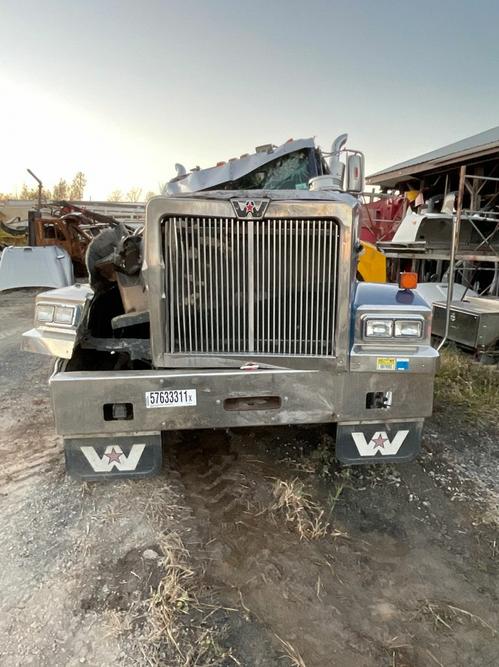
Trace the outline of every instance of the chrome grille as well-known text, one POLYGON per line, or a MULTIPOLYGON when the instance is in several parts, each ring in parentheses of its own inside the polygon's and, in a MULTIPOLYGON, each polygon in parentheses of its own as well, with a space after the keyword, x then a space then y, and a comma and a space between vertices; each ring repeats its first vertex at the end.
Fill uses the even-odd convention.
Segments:
POLYGON ((337 223, 330 219, 294 219, 238 220, 230 218, 169 217, 165 223, 165 255, 167 307, 167 337, 169 353, 241 353, 321 356, 334 354, 337 269, 339 235, 337 223))

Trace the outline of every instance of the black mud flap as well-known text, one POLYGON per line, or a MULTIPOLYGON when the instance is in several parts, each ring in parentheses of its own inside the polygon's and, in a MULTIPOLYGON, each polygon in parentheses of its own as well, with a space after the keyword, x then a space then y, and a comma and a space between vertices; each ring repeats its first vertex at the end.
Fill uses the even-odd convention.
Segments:
POLYGON ((122 436, 102 436, 75 438, 64 438, 66 469, 70 476, 83 481, 107 480, 125 478, 142 478, 152 476, 160 472, 162 461, 161 434, 122 436))
POLYGON ((419 454, 421 447, 422 428, 424 420, 417 421, 365 423, 359 424, 338 424, 336 439, 336 457, 344 464, 388 463, 391 462, 408 462, 412 460, 419 454))

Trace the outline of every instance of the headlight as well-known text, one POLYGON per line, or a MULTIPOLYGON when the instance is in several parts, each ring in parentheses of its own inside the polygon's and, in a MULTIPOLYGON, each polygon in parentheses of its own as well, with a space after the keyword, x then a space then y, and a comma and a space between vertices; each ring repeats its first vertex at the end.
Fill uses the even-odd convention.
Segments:
POLYGON ((407 337, 420 338, 422 334, 422 322, 418 320, 395 320, 395 337, 407 337))
POLYGON ((56 306, 55 309, 54 319, 54 323, 62 324, 67 325, 72 325, 74 320, 75 308, 71 306, 56 306))
POLYGON ((54 311, 55 309, 53 305, 41 304, 36 306, 36 314, 35 316, 38 321, 42 323, 48 323, 53 321, 54 315, 54 311))
POLYGON ((75 325, 75 318, 76 308, 73 306, 41 303, 36 306, 36 312, 35 317, 38 322, 42 324, 48 324, 70 326, 75 325))
POLYGON ((366 337, 379 338, 389 338, 393 336, 393 321, 386 319, 365 319, 365 328, 364 332, 366 337))

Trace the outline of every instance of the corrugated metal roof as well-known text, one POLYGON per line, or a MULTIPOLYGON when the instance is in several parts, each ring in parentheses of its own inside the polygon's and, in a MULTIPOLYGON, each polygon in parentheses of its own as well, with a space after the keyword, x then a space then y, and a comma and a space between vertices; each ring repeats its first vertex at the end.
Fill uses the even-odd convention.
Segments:
POLYGON ((371 184, 382 184, 394 177, 420 173, 427 170, 431 167, 439 164, 452 162, 452 159, 458 159, 464 156, 468 157, 473 155, 475 152, 482 153, 485 149, 490 148, 499 147, 499 126, 490 129, 459 141, 421 155, 406 161, 399 163, 375 173, 367 177, 367 182, 371 184))

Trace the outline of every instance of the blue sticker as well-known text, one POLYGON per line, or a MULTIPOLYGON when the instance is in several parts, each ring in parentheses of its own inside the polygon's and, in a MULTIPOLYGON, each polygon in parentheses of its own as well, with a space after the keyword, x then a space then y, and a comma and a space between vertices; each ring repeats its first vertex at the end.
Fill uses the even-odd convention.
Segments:
POLYGON ((409 359, 396 359, 396 370, 409 370, 409 359))

